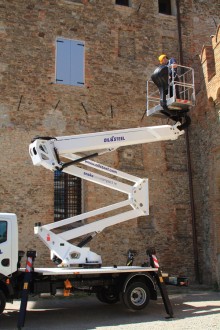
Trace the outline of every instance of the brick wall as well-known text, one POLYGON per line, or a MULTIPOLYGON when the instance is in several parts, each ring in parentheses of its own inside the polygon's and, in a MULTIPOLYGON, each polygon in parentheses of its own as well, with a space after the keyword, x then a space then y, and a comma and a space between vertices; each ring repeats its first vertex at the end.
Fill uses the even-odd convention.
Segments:
POLYGON ((197 96, 197 104, 192 115, 191 138, 191 145, 193 164, 196 213, 198 228, 198 238, 200 254, 201 271, 204 280, 220 285, 220 252, 219 237, 220 233, 219 208, 220 189, 219 182, 220 175, 219 160, 220 154, 219 123, 220 97, 219 99, 220 83, 220 34, 218 26, 215 34, 211 37, 208 45, 205 44, 201 50, 200 58, 202 67, 203 77, 201 84, 201 90, 197 96))
MULTIPOLYGON (((76 134, 123 128, 166 124, 167 120, 146 117, 141 121, 146 105, 146 83, 158 63, 157 56, 164 52, 179 58, 178 34, 176 17, 159 14, 157 1, 143 1, 141 7, 139 0, 132 0, 132 7, 116 6, 114 0, 66 1, 18 1, 2 1, 0 8, 1 18, 0 27, 0 36, 2 43, 0 67, 0 86, 2 92, 0 96, 0 143, 1 165, 0 196, 2 212, 15 212, 19 218, 20 248, 24 250, 36 248, 38 252, 37 265, 48 265, 49 253, 33 235, 34 223, 40 221, 44 223, 53 221, 53 174, 41 168, 33 167, 28 152, 28 146, 34 135, 47 135, 54 136, 76 134), (61 37, 85 41, 85 72, 86 86, 82 88, 55 84, 55 39, 61 37)), ((163 269, 169 272, 187 275, 193 280, 194 276, 191 217, 185 140, 182 136, 178 141, 149 144, 121 149, 97 160, 140 177, 148 177, 150 189, 150 215, 106 229, 91 242, 91 248, 102 255, 104 264, 124 264, 126 260, 125 252, 130 248, 134 248, 139 252, 135 262, 140 263, 145 259, 145 250, 149 245, 157 248, 159 260, 163 269)), ((208 40, 207 31, 213 32, 213 18, 217 19, 219 11, 218 1, 210 0, 208 9, 205 2, 187 0, 180 3, 184 64, 198 66, 197 57, 201 50, 201 45, 208 40)), ((85 185, 84 201, 86 211, 120 200, 121 196, 117 193, 110 196, 103 188, 98 187, 94 196, 92 185, 85 185)), ((208 125, 204 114, 201 118, 202 125, 208 125)), ((198 69, 197 80, 201 81, 198 69)), ((202 237, 200 244, 202 250, 202 237)))

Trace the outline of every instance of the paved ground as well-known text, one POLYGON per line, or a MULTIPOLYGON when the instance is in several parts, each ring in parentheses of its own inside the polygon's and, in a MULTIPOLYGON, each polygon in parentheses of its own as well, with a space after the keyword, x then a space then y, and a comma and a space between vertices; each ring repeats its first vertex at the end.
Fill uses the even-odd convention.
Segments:
MULTIPOLYGON (((148 329, 153 330, 192 330, 196 329, 203 330, 220 330, 220 292, 196 290, 185 288, 180 288, 177 290, 169 290, 169 295, 173 308, 175 314, 173 319, 166 319, 166 314, 161 297, 156 301, 151 301, 147 308, 139 312, 133 312, 128 310, 121 304, 109 305, 100 303, 94 296, 84 297, 56 298, 40 298, 29 301, 24 330, 28 329, 33 330, 38 330, 42 329, 47 330, 51 329, 56 330, 144 330, 148 329)), ((17 301, 12 304, 7 304, 5 312, 0 317, 0 329, 3 330, 17 329, 18 311, 21 303, 17 301)))

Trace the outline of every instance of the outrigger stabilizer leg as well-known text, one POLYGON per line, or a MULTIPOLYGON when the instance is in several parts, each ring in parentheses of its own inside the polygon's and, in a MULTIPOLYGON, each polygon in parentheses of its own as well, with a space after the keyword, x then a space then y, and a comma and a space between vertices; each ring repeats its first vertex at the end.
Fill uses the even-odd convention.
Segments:
POLYGON ((17 326, 18 330, 21 330, 24 326, 26 314, 26 310, 27 306, 28 298, 30 283, 32 279, 33 268, 34 260, 36 256, 36 251, 27 251, 27 258, 26 267, 25 271, 23 288, 22 292, 20 308, 18 321, 17 326))
POLYGON ((150 265, 154 268, 157 268, 157 270, 154 274, 156 281, 156 282, 158 286, 162 297, 166 312, 169 316, 169 318, 173 318, 173 311, 172 307, 167 291, 165 283, 164 284, 162 273, 160 269, 158 261, 156 255, 155 249, 153 248, 149 248, 146 252, 149 257, 150 261, 150 265))

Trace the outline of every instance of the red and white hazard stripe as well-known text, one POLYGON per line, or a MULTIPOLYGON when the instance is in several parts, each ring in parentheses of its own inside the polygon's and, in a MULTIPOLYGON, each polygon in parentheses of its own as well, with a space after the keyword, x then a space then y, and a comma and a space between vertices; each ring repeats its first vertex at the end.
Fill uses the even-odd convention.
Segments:
POLYGON ((159 264, 157 259, 155 255, 152 255, 153 260, 154 264, 155 269, 156 268, 159 268, 159 264))
POLYGON ((30 257, 29 256, 27 260, 25 272, 31 272, 32 270, 32 258, 30 257))
POLYGON ((176 102, 184 104, 187 104, 192 103, 188 100, 176 99, 176 102))

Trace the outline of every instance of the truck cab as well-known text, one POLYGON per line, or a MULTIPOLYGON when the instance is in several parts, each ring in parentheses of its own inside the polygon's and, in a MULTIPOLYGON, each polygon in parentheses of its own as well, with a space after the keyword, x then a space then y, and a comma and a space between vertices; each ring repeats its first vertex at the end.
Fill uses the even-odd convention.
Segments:
POLYGON ((0 213, 0 277, 8 276, 13 273, 17 271, 18 255, 18 231, 17 218, 15 214, 11 213, 0 213))

